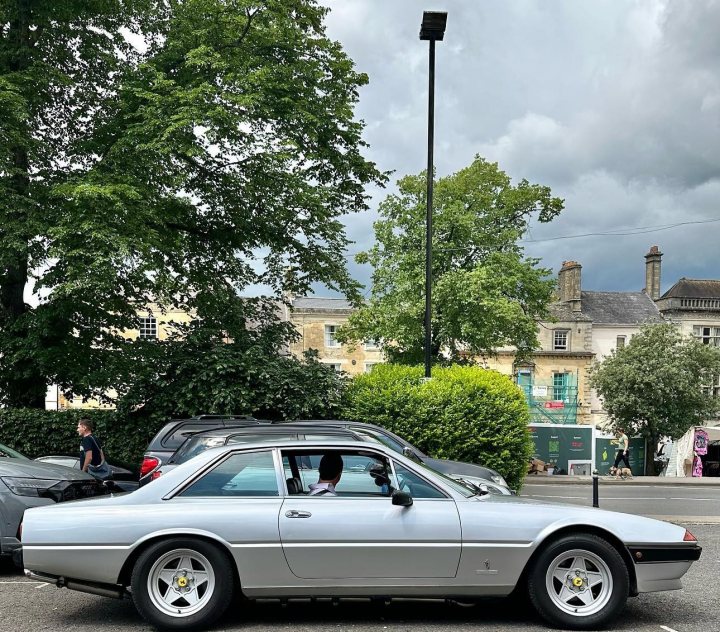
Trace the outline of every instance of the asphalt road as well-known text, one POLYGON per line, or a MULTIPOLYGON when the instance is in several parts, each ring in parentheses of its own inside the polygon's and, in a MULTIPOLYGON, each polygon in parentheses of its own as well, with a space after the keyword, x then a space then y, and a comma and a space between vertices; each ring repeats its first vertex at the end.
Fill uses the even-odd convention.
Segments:
MULTIPOLYGON (((549 629, 530 609, 510 599, 492 599, 469 608, 437 602, 408 602, 385 605, 371 605, 364 601, 333 606, 330 602, 296 602, 284 607, 275 602, 237 606, 213 629, 249 632, 287 632, 291 631, 336 632, 408 632, 412 631, 461 632, 505 632, 510 631, 543 632, 549 629)), ((7 563, 0 566, 0 629, 4 632, 48 631, 81 632, 151 630, 138 615, 130 601, 119 601, 75 592, 29 581, 7 563)), ((717 579, 720 565, 720 525, 698 525, 692 529, 704 549, 701 559, 695 563, 684 579, 685 590, 646 594, 630 600, 622 617, 611 629, 616 632, 718 632, 720 626, 717 609, 720 602, 720 585, 717 579)))
MULTIPOLYGON (((599 486, 599 504, 600 508, 677 521, 700 522, 707 517, 709 522, 720 521, 720 486, 695 487, 686 485, 644 485, 636 483, 630 484, 612 481, 608 482, 601 480, 599 486)), ((524 485, 520 496, 542 500, 592 506, 592 488, 590 484, 569 484, 545 483, 532 481, 524 485)), ((713 632, 720 630, 720 625, 713 632)))

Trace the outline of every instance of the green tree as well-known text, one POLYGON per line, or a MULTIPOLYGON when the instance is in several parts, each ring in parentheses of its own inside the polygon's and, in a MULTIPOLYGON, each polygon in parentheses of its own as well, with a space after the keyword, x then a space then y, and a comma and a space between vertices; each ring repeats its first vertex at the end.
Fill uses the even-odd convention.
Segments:
POLYGON ((152 362, 138 362, 126 393, 118 402, 118 414, 120 418, 132 419, 139 416, 148 419, 150 426, 156 420, 209 413, 220 414, 251 414, 263 419, 331 418, 337 414, 345 380, 331 367, 319 361, 315 352, 307 352, 302 359, 278 353, 278 347, 286 338, 286 333, 274 325, 261 331, 256 329, 241 339, 229 341, 219 332, 211 333, 207 327, 191 324, 177 340, 149 345, 148 351, 152 356, 152 362))
POLYGON ((237 302, 237 294, 252 284, 268 285, 276 296, 284 290, 303 292, 315 281, 354 295, 357 287, 348 275, 342 254, 348 242, 339 216, 366 208, 365 184, 384 178, 362 155, 362 124, 353 117, 359 87, 367 81, 337 44, 326 37, 323 22, 327 10, 311 0, 0 0, 0 343, 0 403, 12 406, 42 406, 47 383, 56 382, 64 389, 87 397, 124 382, 138 356, 120 334, 137 326, 136 309, 151 302, 194 312, 200 321, 239 339, 258 313, 237 302), (22 296, 32 281, 40 303, 31 307, 22 296))
POLYGON ((644 326, 639 333, 633 336, 626 347, 612 351, 610 355, 592 368, 591 383, 603 400, 603 405, 614 427, 623 427, 630 436, 638 434, 648 439, 648 470, 652 471, 653 448, 661 436, 679 437, 694 425, 699 425, 720 411, 720 399, 711 396, 701 385, 709 384, 720 375, 720 349, 702 344, 696 339, 682 335, 673 323, 644 326))
MULTIPOLYGON (((454 362, 470 355, 487 355, 502 346, 516 346, 522 354, 536 346, 536 320, 547 316, 546 305, 550 302, 554 283, 549 277, 551 270, 538 267, 538 259, 525 258, 519 242, 534 215, 541 222, 549 222, 563 209, 563 200, 552 196, 549 188, 522 180, 515 186, 498 165, 477 157, 470 166, 437 181, 434 188, 432 275, 433 279, 432 332, 432 355, 437 360, 441 349, 447 351, 454 362)), ((351 318, 342 335, 344 340, 384 339, 393 342, 385 348, 392 360, 408 363, 422 362, 424 346, 424 308, 426 176, 422 174, 402 178, 398 183, 398 193, 388 196, 380 205, 380 219, 374 223, 376 243, 370 251, 358 255, 357 261, 373 265, 371 297, 351 318)))

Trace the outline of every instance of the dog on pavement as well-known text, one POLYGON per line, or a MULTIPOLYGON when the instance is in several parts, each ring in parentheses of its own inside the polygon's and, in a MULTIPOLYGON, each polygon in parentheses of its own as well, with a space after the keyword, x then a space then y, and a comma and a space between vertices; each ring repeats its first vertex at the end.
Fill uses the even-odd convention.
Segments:
POLYGON ((610 475, 617 479, 621 479, 632 478, 632 473, 630 468, 624 467, 621 468, 611 467, 610 471, 610 475))

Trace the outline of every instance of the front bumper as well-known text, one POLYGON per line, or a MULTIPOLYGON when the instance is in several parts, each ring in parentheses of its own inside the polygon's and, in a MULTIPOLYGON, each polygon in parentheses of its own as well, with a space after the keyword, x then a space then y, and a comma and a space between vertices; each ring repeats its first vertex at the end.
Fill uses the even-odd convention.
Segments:
POLYGON ((635 564, 634 566, 637 582, 637 592, 642 593, 669 590, 682 589, 681 579, 689 569, 693 562, 699 559, 703 548, 699 546, 661 546, 651 547, 639 545, 637 546, 627 546, 628 550, 635 564))

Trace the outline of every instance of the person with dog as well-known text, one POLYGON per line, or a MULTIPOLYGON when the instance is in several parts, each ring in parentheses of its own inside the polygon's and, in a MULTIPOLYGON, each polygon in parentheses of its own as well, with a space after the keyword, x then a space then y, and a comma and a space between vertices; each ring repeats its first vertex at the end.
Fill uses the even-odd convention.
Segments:
POLYGON ((618 428, 616 432, 618 447, 613 467, 611 471, 613 473, 617 473, 618 466, 622 460, 626 468, 630 471, 629 454, 629 440, 623 428, 618 428))

